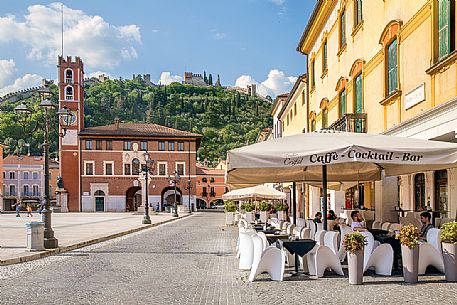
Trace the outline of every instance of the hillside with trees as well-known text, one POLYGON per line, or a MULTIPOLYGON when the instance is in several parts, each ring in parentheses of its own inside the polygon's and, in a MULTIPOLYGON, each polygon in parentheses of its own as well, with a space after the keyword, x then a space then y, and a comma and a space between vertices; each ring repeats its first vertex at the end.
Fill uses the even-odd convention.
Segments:
MULTIPOLYGON (((154 123, 178 129, 203 134, 203 139, 198 154, 200 160, 216 161, 220 158, 225 159, 227 150, 253 143, 261 129, 271 125, 271 118, 269 114, 271 106, 271 101, 247 95, 236 91, 214 86, 203 87, 173 83, 167 86, 154 86, 145 82, 139 75, 132 80, 117 79, 100 82, 93 80, 85 83, 85 127, 112 124, 115 118, 128 122, 154 123)), ((36 129, 33 138, 27 137, 15 118, 14 109, 19 102, 13 103, 7 101, 2 103, 0 110, 0 142, 10 146, 5 154, 26 154, 29 142, 32 154, 41 154, 40 144, 43 140, 43 133, 40 128, 36 129)), ((42 121, 43 115, 38 106, 40 101, 37 95, 26 100, 29 106, 35 110, 32 121, 42 121)), ((51 152, 57 152, 57 134, 55 130, 51 135, 51 152)), ((57 88, 54 84, 51 89, 57 93, 57 88)), ((52 97, 57 104, 57 94, 52 97)), ((33 123, 28 128, 33 129, 33 123)))

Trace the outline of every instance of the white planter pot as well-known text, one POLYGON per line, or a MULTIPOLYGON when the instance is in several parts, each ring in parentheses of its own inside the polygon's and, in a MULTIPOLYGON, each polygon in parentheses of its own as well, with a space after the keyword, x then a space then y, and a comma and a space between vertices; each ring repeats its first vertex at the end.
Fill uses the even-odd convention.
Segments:
POLYGON ((445 275, 446 281, 453 282, 457 282, 457 246, 456 244, 446 243, 442 243, 443 254, 443 258, 445 269, 445 275))
POLYGON ((260 218, 261 222, 266 223, 268 218, 268 212, 266 211, 260 211, 260 218))
POLYGON ((226 212, 226 225, 233 225, 234 219, 234 212, 226 212))
POLYGON ((284 220, 284 221, 286 220, 285 217, 286 219, 285 215, 285 211, 277 211, 278 219, 279 221, 284 220))
POLYGON ((363 284, 364 262, 364 250, 360 250, 353 253, 348 252, 348 262, 349 282, 350 284, 359 285, 363 284))

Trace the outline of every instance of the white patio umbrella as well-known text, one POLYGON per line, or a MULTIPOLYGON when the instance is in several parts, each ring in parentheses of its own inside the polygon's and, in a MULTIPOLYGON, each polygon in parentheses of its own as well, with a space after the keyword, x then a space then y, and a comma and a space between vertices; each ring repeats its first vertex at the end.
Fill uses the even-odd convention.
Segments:
POLYGON ((258 200, 281 200, 286 198, 286 194, 275 189, 264 185, 258 185, 251 187, 243 188, 234 190, 222 195, 222 200, 245 200, 249 199, 258 200))
MULTIPOLYGON (((293 181, 316 182, 322 182, 324 206, 324 215, 327 213, 327 182, 331 182, 380 180, 382 171, 388 176, 393 176, 423 171, 457 167, 457 144, 451 143, 400 137, 359 133, 333 132, 315 132, 295 135, 276 139, 234 149, 228 152, 227 165, 227 183, 235 185, 251 183, 256 184, 270 182, 289 182, 293 181)), ((324 227, 327 221, 324 217, 324 227)))

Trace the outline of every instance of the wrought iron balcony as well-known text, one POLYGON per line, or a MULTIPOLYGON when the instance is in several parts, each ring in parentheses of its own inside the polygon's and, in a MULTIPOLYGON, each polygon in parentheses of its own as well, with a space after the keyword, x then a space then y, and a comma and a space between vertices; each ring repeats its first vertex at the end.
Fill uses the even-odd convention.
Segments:
POLYGON ((210 197, 216 197, 216 193, 214 192, 210 192, 210 197))
POLYGON ((327 128, 329 129, 339 131, 347 132, 362 133, 367 133, 366 127, 367 113, 348 113, 336 121, 327 128))
POLYGON ((201 193, 202 197, 205 197, 209 194, 207 192, 203 192, 201 193))
POLYGON ((25 191, 27 192, 22 192, 22 197, 40 197, 41 195, 42 194, 38 191, 25 191))

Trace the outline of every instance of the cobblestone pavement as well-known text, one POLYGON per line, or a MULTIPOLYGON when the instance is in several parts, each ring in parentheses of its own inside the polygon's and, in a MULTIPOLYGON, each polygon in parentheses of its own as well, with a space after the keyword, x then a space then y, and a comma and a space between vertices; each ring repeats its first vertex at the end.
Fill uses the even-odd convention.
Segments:
POLYGON ((415 285, 405 285, 401 276, 387 277, 365 276, 363 286, 349 286, 347 277, 330 276, 320 279, 305 276, 295 277, 285 276, 284 282, 271 282, 265 274, 253 283, 246 282, 248 272, 239 272, 234 252, 237 230, 223 226, 224 213, 197 213, 192 217, 57 256, 50 257, 24 264, 0 267, 0 304, 209 304, 392 304, 457 304, 457 284, 446 283, 443 276, 420 277, 420 282, 415 285))

